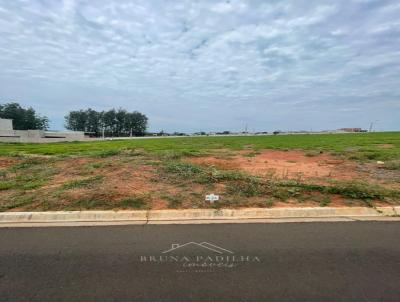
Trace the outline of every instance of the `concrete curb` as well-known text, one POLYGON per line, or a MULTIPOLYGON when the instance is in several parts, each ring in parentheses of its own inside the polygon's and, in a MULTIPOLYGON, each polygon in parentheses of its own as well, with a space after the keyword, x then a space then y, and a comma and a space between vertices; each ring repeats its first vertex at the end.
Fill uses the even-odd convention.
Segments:
POLYGON ((228 222, 255 220, 270 220, 289 219, 291 222, 294 219, 300 219, 339 218, 347 220, 374 220, 374 218, 391 217, 400 215, 400 206, 395 207, 381 207, 373 208, 359 207, 337 208, 330 207, 318 208, 256 208, 234 209, 223 209, 219 210, 209 209, 165 210, 111 211, 66 211, 44 212, 8 212, 0 213, 0 226, 33 224, 72 224, 85 225, 85 223, 90 225, 99 224, 151 224, 158 223, 162 224, 183 222, 188 223, 212 223, 217 220, 219 223, 228 222))

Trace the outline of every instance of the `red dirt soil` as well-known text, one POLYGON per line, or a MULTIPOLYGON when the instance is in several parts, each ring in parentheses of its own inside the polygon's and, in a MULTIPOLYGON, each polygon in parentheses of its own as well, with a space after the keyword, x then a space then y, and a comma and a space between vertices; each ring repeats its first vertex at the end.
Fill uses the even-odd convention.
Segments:
POLYGON ((0 157, 0 169, 2 169, 10 167, 10 166, 15 164, 19 161, 18 160, 17 158, 4 157, 0 157))
POLYGON ((355 163, 335 158, 328 154, 321 154, 310 157, 305 155, 304 151, 296 150, 287 151, 273 150, 266 150, 253 157, 244 157, 245 153, 228 159, 218 159, 214 157, 202 157, 189 159, 191 162, 202 165, 215 166, 221 169, 240 169, 251 174, 261 176, 271 174, 279 178, 300 178, 298 177, 312 178, 329 177, 340 180, 347 180, 361 176, 356 171, 357 164, 355 163))

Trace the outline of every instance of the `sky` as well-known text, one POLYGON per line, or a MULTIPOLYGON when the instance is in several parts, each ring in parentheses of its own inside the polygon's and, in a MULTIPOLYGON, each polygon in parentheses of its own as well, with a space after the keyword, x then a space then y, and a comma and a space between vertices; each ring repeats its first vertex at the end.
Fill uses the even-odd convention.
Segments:
POLYGON ((250 131, 296 130, 317 130, 356 127, 368 129, 372 121, 376 130, 400 130, 400 2, 396 0, 338 0, 334 1, 312 0, 189 1, 123 0, 0 0, 0 103, 16 101, 25 106, 31 106, 51 119, 51 129, 63 129, 64 117, 70 110, 92 108, 98 110, 122 107, 130 111, 137 110, 148 115, 150 131, 243 131, 246 125, 250 131))

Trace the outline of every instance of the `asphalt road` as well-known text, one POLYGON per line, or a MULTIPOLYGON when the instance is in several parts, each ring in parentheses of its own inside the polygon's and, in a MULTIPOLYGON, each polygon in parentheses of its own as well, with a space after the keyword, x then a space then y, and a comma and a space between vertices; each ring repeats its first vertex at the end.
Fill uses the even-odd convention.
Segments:
POLYGON ((319 301, 400 301, 400 222, 331 222, 324 223, 244 224, 116 226, 92 227, 18 228, 0 228, 0 301, 58 301, 186 301, 319 301))

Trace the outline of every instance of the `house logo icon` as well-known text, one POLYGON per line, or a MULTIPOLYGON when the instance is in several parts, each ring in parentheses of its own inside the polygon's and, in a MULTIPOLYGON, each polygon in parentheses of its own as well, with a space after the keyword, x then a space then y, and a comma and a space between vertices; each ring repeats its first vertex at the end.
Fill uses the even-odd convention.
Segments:
POLYGON ((164 251, 161 253, 166 254, 171 253, 176 251, 183 250, 188 247, 193 248, 198 248, 204 250, 208 252, 212 252, 218 254, 234 254, 234 252, 216 245, 208 242, 203 242, 199 243, 195 242, 188 242, 183 244, 175 243, 172 244, 170 249, 164 251))

